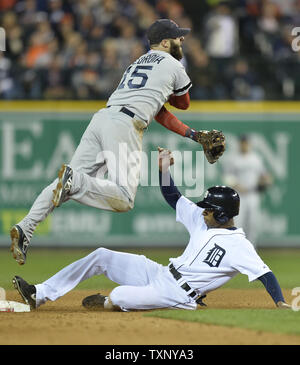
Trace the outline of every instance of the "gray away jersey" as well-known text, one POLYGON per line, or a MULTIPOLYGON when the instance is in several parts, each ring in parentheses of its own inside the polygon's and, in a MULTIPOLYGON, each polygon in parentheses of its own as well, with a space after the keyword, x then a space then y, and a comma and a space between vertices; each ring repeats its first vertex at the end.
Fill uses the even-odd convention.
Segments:
POLYGON ((108 99, 107 106, 126 106, 141 119, 149 124, 172 94, 179 96, 185 94, 192 85, 183 65, 167 52, 150 50, 149 52, 143 55, 128 67, 125 71, 118 87, 108 99))

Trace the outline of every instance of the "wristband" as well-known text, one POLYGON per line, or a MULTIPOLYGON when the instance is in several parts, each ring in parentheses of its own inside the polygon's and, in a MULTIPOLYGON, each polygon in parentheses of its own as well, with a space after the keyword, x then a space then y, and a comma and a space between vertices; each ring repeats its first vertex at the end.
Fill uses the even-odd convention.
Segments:
POLYGON ((196 130, 195 130, 191 128, 190 128, 186 130, 185 137, 189 138, 195 141, 196 139, 196 132, 197 134, 196 130))

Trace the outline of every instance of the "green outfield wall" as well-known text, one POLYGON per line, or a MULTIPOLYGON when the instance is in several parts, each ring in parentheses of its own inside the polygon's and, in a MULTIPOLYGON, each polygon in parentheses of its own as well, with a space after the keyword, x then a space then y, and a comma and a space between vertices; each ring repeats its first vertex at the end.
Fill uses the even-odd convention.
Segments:
MULTIPOLYGON (((198 152, 197 144, 165 129, 154 121, 145 133, 143 143, 145 152, 142 169, 141 183, 138 189, 134 210, 124 213, 117 213, 102 211, 70 201, 54 211, 38 228, 31 244, 38 246, 128 246, 184 246, 188 239, 188 235, 183 226, 175 221, 175 213, 165 202, 158 187, 157 146, 166 147, 173 151, 182 152, 182 161, 176 167, 176 182, 183 194, 188 193, 192 201, 197 201, 206 188, 223 182, 223 164, 231 162, 238 145, 238 136, 245 133, 250 134, 254 149, 261 155, 274 180, 274 184, 262 197, 262 216, 260 222, 259 246, 300 246, 299 202, 300 108, 299 103, 193 103, 190 112, 175 113, 180 119, 196 129, 220 129, 225 133, 227 140, 227 152, 217 164, 209 165, 203 158, 203 154, 198 152)), ((9 246, 9 228, 21 219, 29 210, 34 200, 44 187, 54 179, 61 164, 70 161, 83 133, 95 111, 103 106, 103 103, 81 103, 77 102, 59 103, 16 103, 2 102, 0 109, 0 246, 9 246)))

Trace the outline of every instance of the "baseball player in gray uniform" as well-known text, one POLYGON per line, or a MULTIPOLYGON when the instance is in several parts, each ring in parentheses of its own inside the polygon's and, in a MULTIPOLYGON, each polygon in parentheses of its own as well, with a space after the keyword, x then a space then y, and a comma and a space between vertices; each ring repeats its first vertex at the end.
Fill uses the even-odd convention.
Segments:
POLYGON ((20 265, 24 264, 30 240, 38 224, 43 221, 54 208, 71 199, 92 207, 117 212, 124 212, 133 208, 137 188, 139 181, 141 162, 142 140, 144 131, 149 125, 153 118, 165 127, 182 136, 192 139, 201 144, 210 163, 215 162, 222 154, 224 150, 224 137, 222 133, 217 131, 195 131, 183 123, 167 110, 164 105, 167 101, 172 105, 180 109, 187 109, 190 103, 189 90, 192 84, 180 60, 183 56, 182 49, 183 37, 191 30, 186 28, 179 28, 175 22, 167 19, 161 19, 153 23, 148 30, 147 34, 150 46, 150 51, 142 56, 127 68, 117 88, 107 102, 107 107, 96 112, 83 135, 72 159, 68 165, 63 164, 58 174, 58 178, 45 188, 37 198, 29 212, 20 222, 13 226, 10 232, 11 240, 11 249, 13 256, 20 265), (216 149, 213 143, 221 139, 221 144, 216 149))
POLYGON ((184 225, 190 234, 190 239, 182 255, 176 258, 170 258, 169 266, 164 266, 141 255, 113 251, 105 248, 98 248, 85 257, 67 266, 46 281, 36 285, 30 285, 22 278, 16 275, 13 279, 13 284, 25 301, 33 308, 37 308, 49 300, 54 301, 74 288, 81 282, 95 275, 103 274, 111 280, 119 284, 108 296, 97 294, 89 296, 83 299, 82 305, 89 309, 116 309, 124 311, 163 308, 177 308, 193 310, 197 308, 197 304, 204 305, 203 300, 208 293, 222 286, 237 274, 241 273, 247 275, 250 281, 258 279, 262 282, 278 308, 291 308, 285 302, 280 286, 275 276, 270 269, 257 254, 253 246, 246 238, 242 229, 235 228, 233 217, 238 215, 240 199, 237 191, 225 186, 215 186, 208 189, 203 199, 196 204, 181 195, 174 183, 168 169, 169 165, 175 163, 169 150, 159 149, 160 184, 162 193, 169 205, 176 210, 176 220, 184 225))
POLYGON ((259 232, 261 219, 260 215, 261 207, 260 208, 261 193, 262 189, 266 189, 272 184, 272 178, 265 168, 263 160, 260 155, 251 149, 251 144, 248 135, 241 135, 239 139, 239 151, 235 152, 228 163, 224 163, 224 183, 233 187, 240 194, 241 202, 240 213, 236 220, 237 227, 243 227, 247 237, 255 247, 256 245, 259 232))

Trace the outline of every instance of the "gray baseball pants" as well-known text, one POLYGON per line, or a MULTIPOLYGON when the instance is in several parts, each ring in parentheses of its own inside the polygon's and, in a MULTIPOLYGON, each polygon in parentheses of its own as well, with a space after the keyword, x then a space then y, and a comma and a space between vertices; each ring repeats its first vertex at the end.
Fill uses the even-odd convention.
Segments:
MULTIPOLYGON (((68 198, 89 206, 106 210, 123 212, 132 209, 140 176, 142 143, 143 131, 146 126, 145 122, 134 119, 120 111, 120 106, 112 106, 112 107, 99 110, 93 117, 84 133, 69 165, 73 168, 73 178, 71 191, 68 198)), ((30 239, 37 225, 44 220, 54 209, 52 202, 52 193, 56 186, 58 180, 56 179, 42 191, 35 201, 26 217, 18 223, 23 230, 28 239, 30 239)))

